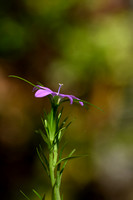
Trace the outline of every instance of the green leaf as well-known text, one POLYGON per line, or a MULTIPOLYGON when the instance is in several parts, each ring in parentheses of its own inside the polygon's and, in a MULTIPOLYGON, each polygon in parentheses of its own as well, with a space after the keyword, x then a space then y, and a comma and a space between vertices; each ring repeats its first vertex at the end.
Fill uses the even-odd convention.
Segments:
POLYGON ((41 146, 42 145, 39 145, 40 151, 43 157, 45 163, 48 169, 49 169, 49 164, 47 159, 45 155, 41 146))
POLYGON ((57 163, 55 164, 58 165, 61 163, 61 162, 67 160, 65 161, 69 160, 65 158, 70 158, 72 155, 76 150, 77 149, 73 149, 69 155, 67 157, 59 159, 57 163))
POLYGON ((61 159, 62 155, 64 149, 67 144, 67 142, 65 142, 60 151, 59 156, 59 161, 61 159))
POLYGON ((72 121, 70 122, 66 125, 66 129, 71 125, 72 121))
POLYGON ((49 147, 50 147, 50 143, 49 138, 44 134, 46 133, 42 133, 44 132, 40 129, 35 132, 38 133, 39 133, 43 139, 45 143, 46 142, 48 146, 49 147))
POLYGON ((43 113, 44 111, 44 117, 42 118, 47 119, 47 115, 48 115, 46 110, 44 108, 43 113))
POLYGON ((68 161, 68 160, 82 157, 84 156, 78 155, 76 156, 69 156, 61 159, 55 164, 57 165, 64 161, 68 161))
POLYGON ((25 194, 23 194, 25 193, 20 190, 21 194, 28 200, 30 200, 30 198, 25 194))
POLYGON ((66 129, 66 127, 64 127, 57 132, 56 133, 54 136, 54 141, 58 134, 58 138, 57 138, 59 141, 62 135, 62 131, 66 129))
POLYGON ((59 129, 61 129, 65 124, 68 118, 69 117, 66 117, 61 124, 59 129))
POLYGON ((69 155, 68 157, 63 158, 57 162, 57 165, 64 161, 65 161, 62 168, 60 172, 60 174, 62 174, 66 165, 68 160, 73 159, 84 157, 89 156, 87 155, 79 155, 73 156, 71 155, 75 152, 75 148, 69 155))
POLYGON ((102 109, 99 107, 89 102, 82 100, 73 99, 74 102, 79 102, 80 101, 84 103, 85 104, 92 106, 101 111, 104 112, 103 109, 102 109))
POLYGON ((37 84, 43 87, 45 86, 40 82, 37 82, 37 84))
POLYGON ((37 147, 36 149, 37 153, 42 165, 44 169, 48 175, 49 177, 49 172, 46 166, 45 165, 43 160, 37 147))
MULTIPOLYGON (((62 154, 65 147, 67 143, 67 141, 62 147, 59 154, 59 160, 61 160, 62 154)), ((60 171, 61 162, 59 165, 58 163, 57 170, 58 171, 60 171)))
MULTIPOLYGON (((60 174, 62 174, 66 165, 68 161, 69 160, 65 160, 65 161, 60 172, 60 174)), ((68 156, 69 157, 73 156, 72 155, 76 150, 74 148, 68 156)), ((59 162, 61 159, 58 161, 59 162)), ((60 161, 60 163, 61 163, 61 162, 60 161)), ((60 165, 60 164, 59 163, 59 165, 60 165)))
POLYGON ((47 129, 48 125, 46 118, 44 121, 45 129, 47 129))
POLYGON ((57 123, 58 125, 61 118, 62 114, 64 108, 62 107, 61 111, 59 112, 57 120, 57 123))
POLYGON ((37 88, 37 89, 41 89, 29 81, 25 79, 18 76, 13 75, 9 75, 8 77, 17 78, 24 81, 33 86, 37 88))
POLYGON ((59 130, 59 136, 58 137, 59 141, 60 141, 64 134, 64 131, 69 127, 72 122, 69 122, 66 126, 59 130))
POLYGON ((33 191, 36 195, 36 197, 37 195, 39 199, 42 200, 42 198, 37 191, 33 189, 33 191))
POLYGON ((41 118, 42 123, 45 129, 45 123, 43 118, 41 118))

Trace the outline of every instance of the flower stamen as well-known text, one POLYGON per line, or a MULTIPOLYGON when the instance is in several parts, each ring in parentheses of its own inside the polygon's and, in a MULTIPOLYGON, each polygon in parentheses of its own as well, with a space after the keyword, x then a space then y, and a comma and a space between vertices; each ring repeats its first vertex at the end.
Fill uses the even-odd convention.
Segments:
POLYGON ((64 84, 60 84, 59 82, 59 88, 57 94, 58 96, 59 94, 60 90, 63 85, 64 84))

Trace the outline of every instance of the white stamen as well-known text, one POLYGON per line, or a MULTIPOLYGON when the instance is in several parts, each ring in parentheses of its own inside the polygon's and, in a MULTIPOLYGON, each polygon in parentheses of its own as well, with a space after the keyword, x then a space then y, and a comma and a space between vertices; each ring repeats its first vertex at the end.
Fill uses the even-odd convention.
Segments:
POLYGON ((59 82, 59 88, 57 94, 58 96, 59 94, 60 90, 63 85, 64 84, 60 84, 59 82))

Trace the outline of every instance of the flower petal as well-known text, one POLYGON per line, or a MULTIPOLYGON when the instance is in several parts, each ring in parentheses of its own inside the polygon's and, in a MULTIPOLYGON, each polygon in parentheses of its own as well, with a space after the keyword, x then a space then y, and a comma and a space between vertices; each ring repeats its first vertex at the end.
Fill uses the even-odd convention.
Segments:
POLYGON ((44 97, 48 95, 53 93, 53 91, 49 90, 40 89, 35 92, 35 97, 39 98, 44 97))
POLYGON ((36 85, 36 87, 33 88, 33 91, 35 91, 38 90, 39 87, 40 89, 47 90, 53 92, 52 90, 46 87, 43 87, 44 86, 36 85), (38 87, 38 88, 37 88, 38 87))
POLYGON ((84 103, 81 101, 79 101, 79 104, 82 106, 84 106, 84 103))
MULTIPOLYGON (((73 95, 71 95, 73 99, 74 99, 81 100, 73 95)), ((82 106, 85 104, 81 101, 79 101, 79 104, 82 106)))
POLYGON ((59 94, 60 97, 65 98, 69 98, 70 100, 70 104, 74 103, 73 102, 73 100, 72 95, 59 94))

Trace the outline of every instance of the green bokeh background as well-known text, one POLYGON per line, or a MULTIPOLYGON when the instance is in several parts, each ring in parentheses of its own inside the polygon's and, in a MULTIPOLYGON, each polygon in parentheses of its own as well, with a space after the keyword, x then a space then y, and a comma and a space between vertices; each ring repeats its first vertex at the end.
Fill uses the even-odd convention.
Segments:
MULTIPOLYGON (((49 98, 35 99, 31 86, 19 80, 7 77, 11 74, 20 76, 36 84, 39 81, 56 92, 58 89, 58 83, 63 83, 62 92, 68 94, 72 94, 80 98, 90 102, 102 108, 104 113, 92 107, 88 110, 77 105, 72 105, 65 103, 64 115, 68 115, 73 122, 67 131, 62 142, 68 141, 67 149, 63 152, 65 157, 73 148, 76 148, 78 154, 88 154, 88 157, 71 161, 67 166, 64 172, 62 183, 62 191, 64 195, 64 200, 80 200, 84 199, 97 200, 133 200, 133 114, 133 43, 132 39, 133 31, 133 27, 132 0, 98 0, 66 0, 19 0, 1 0, 0 5, 0 170, 1 174, 0 187, 0 199, 8 200, 25 199, 18 190, 22 190, 33 200, 38 200, 32 192, 32 188, 36 189, 42 196, 46 191, 46 200, 50 200, 50 184, 46 174, 43 170, 36 153, 36 147, 41 142, 41 138, 34 131, 42 126, 40 118, 43 114, 43 109, 50 110, 49 98)), ((42 144, 45 152, 47 154, 46 144, 42 144)))

